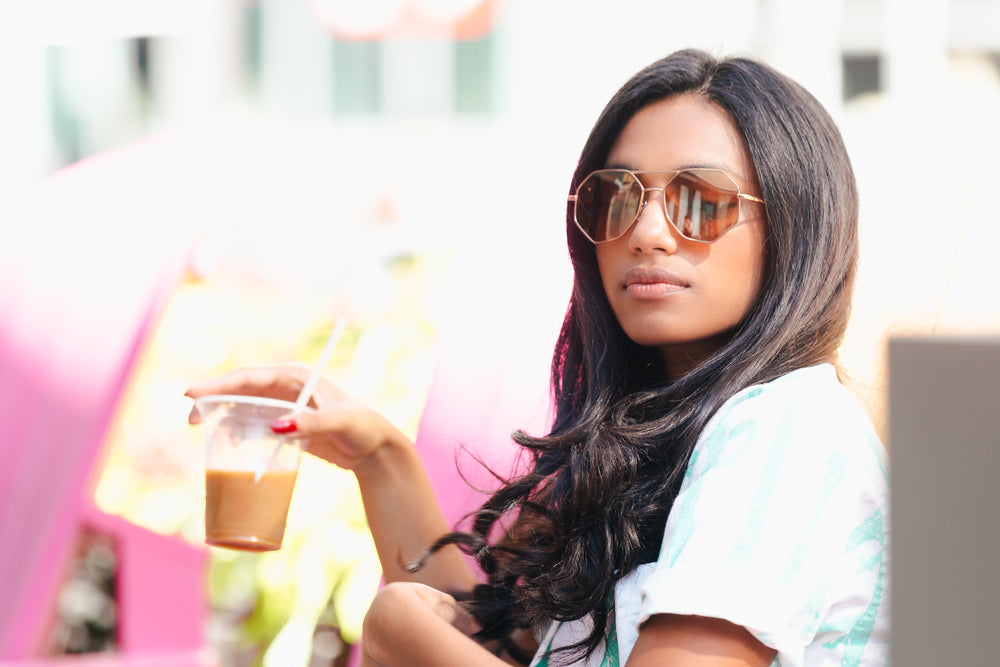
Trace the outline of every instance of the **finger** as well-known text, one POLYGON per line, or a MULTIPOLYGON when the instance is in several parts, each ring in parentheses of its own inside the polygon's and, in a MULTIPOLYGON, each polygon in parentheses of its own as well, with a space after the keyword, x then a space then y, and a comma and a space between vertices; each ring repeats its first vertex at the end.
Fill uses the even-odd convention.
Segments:
POLYGON ((306 451, 345 469, 352 469, 367 457, 378 445, 380 437, 385 437, 375 429, 359 426, 364 419, 364 413, 355 406, 329 409, 318 412, 302 412, 289 415, 272 424, 272 429, 302 437, 305 441, 306 451))
POLYGON ((329 436, 336 437, 345 435, 351 429, 353 418, 350 410, 334 408, 320 412, 310 411, 288 413, 272 423, 272 429, 277 432, 294 433, 298 436, 308 438, 318 436, 329 436))
POLYGON ((185 390, 185 395, 192 398, 213 394, 230 394, 260 396, 295 401, 309 373, 307 368, 294 364, 283 365, 252 367, 237 369, 195 384, 185 390))
POLYGON ((418 583, 414 588, 415 593, 440 617, 445 620, 465 634, 470 635, 482 629, 479 623, 470 612, 451 595, 418 583))
MULTIPOLYGON (((287 396, 297 394, 296 383, 301 372, 292 364, 284 366, 263 366, 237 369, 195 384, 187 389, 183 395, 193 399, 208 395, 226 394, 256 396, 266 396, 288 400, 287 396)), ((201 416, 196 407, 192 407, 188 416, 188 423, 193 425, 201 423, 201 416)))
POLYGON ((355 449, 350 443, 350 433, 347 419, 336 418, 332 419, 327 415, 320 415, 318 419, 314 416, 302 416, 308 413, 298 412, 290 412, 272 421, 269 426, 274 433, 281 435, 287 435, 303 439, 332 439, 345 440, 345 452, 355 449))
POLYGON ((199 382, 189 387, 184 394, 191 398, 197 398, 204 395, 217 394, 262 395, 270 388, 280 386, 282 371, 277 367, 260 367, 240 368, 199 382))

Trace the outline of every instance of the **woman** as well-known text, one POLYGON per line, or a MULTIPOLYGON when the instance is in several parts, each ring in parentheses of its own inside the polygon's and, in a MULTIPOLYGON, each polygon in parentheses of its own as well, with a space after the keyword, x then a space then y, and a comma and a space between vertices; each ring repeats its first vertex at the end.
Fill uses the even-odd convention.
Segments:
MULTIPOLYGON (((834 361, 847 324, 857 253, 857 192, 841 135, 826 112, 803 88, 765 65, 748 59, 716 60, 701 51, 681 51, 648 66, 626 83, 610 101, 591 132, 573 179, 567 215, 568 242, 575 273, 573 294, 552 363, 555 421, 546 437, 513 436, 534 455, 530 472, 503 485, 476 514, 472 532, 448 534, 412 445, 382 418, 325 385, 315 400, 319 411, 275 425, 310 437, 310 451, 356 472, 387 581, 366 617, 364 659, 370 665, 483 665, 525 662, 535 653, 533 664, 744 665, 884 664, 887 658, 887 487, 884 451, 866 414, 837 380, 834 361), (434 542, 429 554, 412 573, 398 559, 434 542), (474 555, 487 576, 483 583, 466 567, 456 546, 474 555)), ((247 369, 191 389, 190 396, 226 391, 294 398, 305 377, 302 368, 247 369)))

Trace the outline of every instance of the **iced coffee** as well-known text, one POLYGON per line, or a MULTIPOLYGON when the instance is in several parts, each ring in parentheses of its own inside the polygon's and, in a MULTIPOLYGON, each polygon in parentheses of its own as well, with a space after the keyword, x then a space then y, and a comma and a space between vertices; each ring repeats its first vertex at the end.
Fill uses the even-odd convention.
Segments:
POLYGON ((272 422, 291 413, 295 406, 291 403, 261 398, 237 396, 203 396, 195 402, 201 418, 206 448, 206 495, 205 518, 206 543, 214 546, 251 551, 267 551, 281 548, 286 519, 298 472, 302 448, 300 439, 272 433, 270 426, 272 422))

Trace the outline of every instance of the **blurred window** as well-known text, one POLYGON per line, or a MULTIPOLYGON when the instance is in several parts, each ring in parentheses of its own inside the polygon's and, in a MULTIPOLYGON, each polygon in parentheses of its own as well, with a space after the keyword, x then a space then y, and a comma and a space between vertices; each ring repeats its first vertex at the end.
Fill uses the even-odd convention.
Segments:
POLYGON ((438 39, 404 39, 348 40, 332 37, 333 80, 332 109, 335 114, 386 114, 399 115, 456 114, 477 114, 490 113, 496 111, 496 32, 491 31, 481 37, 460 40, 438 39))
POLYGON ((382 41, 350 41, 333 38, 332 54, 333 62, 333 109, 335 113, 346 114, 374 114, 381 111, 382 63, 382 41))
POLYGON ((495 65, 496 35, 495 31, 491 31, 481 38, 457 41, 455 52, 455 110, 459 113, 483 113, 495 111, 496 98, 495 91, 495 65))
POLYGON ((843 59, 843 101, 849 101, 864 94, 881 91, 881 69, 880 56, 876 53, 866 53, 862 54, 844 54, 843 59))

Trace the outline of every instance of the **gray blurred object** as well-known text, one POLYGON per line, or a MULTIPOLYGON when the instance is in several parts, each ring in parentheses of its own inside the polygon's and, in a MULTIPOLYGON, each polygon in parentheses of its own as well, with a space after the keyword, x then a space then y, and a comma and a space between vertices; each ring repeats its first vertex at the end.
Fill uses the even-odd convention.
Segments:
POLYGON ((1000 339, 972 338, 899 338, 889 342, 889 411, 891 474, 893 664, 908 667, 951 665, 984 667, 996 665, 997 604, 1000 599, 1000 536, 998 514, 1000 507, 1000 438, 996 430, 1000 409, 1000 339))

